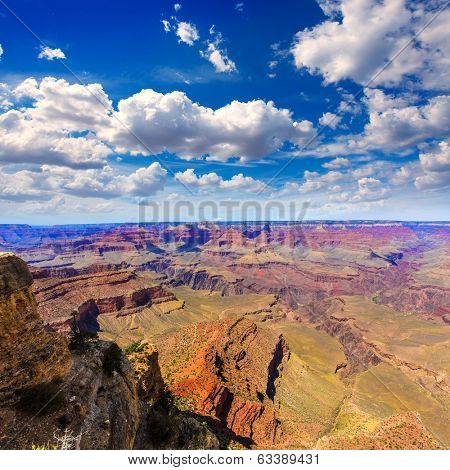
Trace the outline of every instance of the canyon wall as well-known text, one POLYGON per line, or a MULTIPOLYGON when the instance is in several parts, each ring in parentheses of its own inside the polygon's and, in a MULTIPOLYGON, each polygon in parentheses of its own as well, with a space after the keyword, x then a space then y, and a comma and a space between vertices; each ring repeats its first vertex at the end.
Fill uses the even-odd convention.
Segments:
POLYGON ((10 253, 0 253, 0 400, 8 396, 20 389, 44 382, 48 382, 66 375, 71 366, 71 359, 66 341, 57 334, 45 331, 42 319, 38 316, 36 302, 31 290, 32 277, 26 265, 21 259, 10 253))
POLYGON ((141 419, 141 404, 138 396, 134 371, 128 361, 113 343, 101 341, 84 343, 82 349, 69 349, 66 339, 57 333, 46 331, 42 320, 37 313, 36 302, 31 289, 32 277, 25 263, 12 253, 1 253, 0 258, 0 417, 2 428, 0 435, 0 448, 30 448, 35 444, 53 441, 55 433, 65 433, 74 437, 71 447, 87 449, 132 449, 141 419))

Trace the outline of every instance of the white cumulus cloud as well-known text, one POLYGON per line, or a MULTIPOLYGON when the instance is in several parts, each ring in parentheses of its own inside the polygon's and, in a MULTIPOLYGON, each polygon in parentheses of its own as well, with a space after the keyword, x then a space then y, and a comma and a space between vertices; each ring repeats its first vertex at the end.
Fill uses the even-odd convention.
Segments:
POLYGON ((10 97, 17 100, 28 98, 34 100, 31 106, 8 110, 0 115, 0 163, 25 163, 56 164, 82 168, 103 166, 107 156, 112 153, 111 149, 94 134, 95 130, 109 123, 108 113, 112 110, 111 103, 99 84, 84 86, 76 84, 71 85, 66 81, 48 77, 39 82, 33 79, 28 79, 19 84, 15 89, 10 89, 10 97))
POLYGON ((347 167, 351 164, 350 163, 349 159, 341 157, 337 157, 331 161, 323 164, 322 166, 330 170, 336 170, 342 168, 347 167))
POLYGON ((319 121, 320 125, 329 127, 332 129, 336 129, 342 119, 342 117, 336 114, 329 112, 325 112, 319 119, 319 121))
POLYGON ((255 193, 266 189, 266 184, 251 177, 245 176, 241 173, 234 175, 228 180, 226 180, 214 172, 207 173, 200 176, 196 176, 194 169, 188 169, 183 172, 176 173, 175 178, 186 186, 200 189, 204 193, 216 192, 218 190, 223 190, 227 192, 238 192, 255 193))
POLYGON ((361 84, 366 84, 419 32, 427 25, 427 27, 372 83, 376 85, 394 86, 411 76, 417 77, 422 87, 428 89, 442 89, 448 87, 450 53, 447 45, 450 39, 450 31, 448 27, 450 13, 448 9, 441 13, 438 18, 431 22, 436 13, 435 2, 424 3, 413 0, 321 0, 320 4, 324 12, 330 18, 310 29, 306 29, 297 33, 292 51, 297 68, 307 68, 311 73, 323 75, 325 83, 331 83, 346 79, 351 79, 361 84))
POLYGON ((207 41, 207 46, 206 50, 200 51, 200 55, 209 61, 214 67, 217 72, 221 73, 225 73, 236 72, 237 70, 235 62, 228 57, 228 51, 221 46, 223 42, 223 37, 221 33, 216 31, 214 26, 215 25, 211 26, 209 31, 212 38, 207 41))
POLYGON ((61 49, 57 48, 51 48, 47 46, 43 47, 42 46, 40 53, 38 54, 38 58, 41 59, 49 60, 50 61, 56 59, 66 59, 66 57, 64 53, 61 49))
POLYGON ((377 201, 385 199, 388 195, 390 191, 381 181, 375 178, 371 177, 365 177, 358 180, 358 191, 352 196, 352 201, 356 202, 365 201, 377 201))
POLYGON ((21 202, 27 201, 50 200, 54 197, 55 193, 65 194, 83 198, 101 198, 108 199, 126 197, 140 197, 144 198, 164 189, 167 177, 167 171, 156 162, 146 167, 140 168, 128 175, 121 175, 108 166, 98 169, 91 169, 81 170, 52 165, 42 165, 38 171, 25 170, 9 173, 0 171, 0 199, 21 202))
POLYGON ((450 96, 442 95, 431 98, 426 104, 420 105, 410 104, 407 99, 388 96, 383 91, 370 89, 365 91, 369 116, 369 121, 364 130, 364 145, 371 148, 395 149, 415 145, 429 138, 439 138, 447 134, 450 124, 450 96))
POLYGON ((205 156, 210 160, 225 161, 236 156, 243 161, 261 159, 276 151, 287 141, 295 145, 301 145, 307 142, 315 132, 311 121, 293 121, 290 110, 277 108, 274 103, 257 100, 246 102, 233 101, 224 107, 214 110, 192 102, 185 93, 179 91, 163 94, 147 89, 119 102, 116 114, 119 121, 125 124, 126 129, 112 119, 112 126, 99 135, 114 146, 117 152, 148 155, 153 152, 158 153, 166 150, 188 160, 205 156))
POLYGON ((194 42, 198 40, 200 37, 197 27, 193 24, 189 22, 182 21, 177 23, 176 30, 176 34, 179 38, 179 42, 183 42, 189 45, 189 46, 193 46, 194 42))
POLYGON ((312 123, 306 120, 294 121, 290 110, 277 108, 274 103, 257 100, 246 102, 233 101, 229 104, 217 109, 205 107, 190 100, 185 93, 177 91, 164 94, 147 89, 119 101, 116 110, 107 95, 99 84, 82 85, 69 83, 65 80, 48 77, 38 82, 34 79, 27 79, 14 88, 0 86, 0 102, 5 113, 0 113, 0 163, 32 163, 61 165, 76 168, 103 167, 107 157, 115 152, 136 155, 149 155, 166 151, 176 154, 183 159, 204 158, 222 161, 235 157, 243 161, 263 159, 280 148, 287 142, 294 146, 301 146, 308 142, 315 133, 312 123), (20 104, 24 98, 29 103, 25 107, 20 104))
POLYGON ((314 193, 315 201, 327 198, 329 202, 335 204, 346 203, 361 208, 363 204, 381 202, 390 197, 392 193, 387 177, 393 173, 393 164, 385 161, 377 161, 364 164, 355 169, 351 168, 347 159, 337 159, 330 164, 321 165, 331 170, 322 174, 317 171, 305 170, 302 182, 292 181, 285 183, 275 195, 282 196, 296 194, 307 194, 314 193), (337 170, 334 168, 342 168, 337 170))
POLYGON ((434 151, 419 154, 420 164, 424 174, 419 176, 415 179, 415 185, 418 189, 425 190, 431 190, 442 189, 450 187, 450 141, 442 141, 434 151))
POLYGON ((415 95, 399 95, 389 94, 379 89, 364 89, 365 96, 362 100, 366 107, 368 115, 368 121, 365 125, 362 133, 339 136, 332 141, 321 144, 314 148, 315 156, 333 156, 339 154, 364 154, 374 150, 379 150, 385 152, 401 152, 405 150, 414 148, 425 141, 433 139, 441 139, 447 136, 450 125, 450 95, 439 95, 431 97, 428 101, 420 100, 415 95))
POLYGON ((217 72, 227 72, 227 73, 237 71, 236 66, 234 62, 228 57, 227 52, 221 49, 213 42, 209 42, 206 50, 201 52, 201 56, 205 58, 210 61, 213 65, 217 72))

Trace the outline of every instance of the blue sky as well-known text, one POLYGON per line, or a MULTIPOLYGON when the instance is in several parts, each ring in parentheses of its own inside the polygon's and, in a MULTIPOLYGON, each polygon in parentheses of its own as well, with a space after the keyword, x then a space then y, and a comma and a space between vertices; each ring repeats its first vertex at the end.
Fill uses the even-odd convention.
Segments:
POLYGON ((6 1, 0 5, 0 212, 4 223, 54 223, 137 220, 137 202, 146 200, 161 204, 189 199, 196 207, 203 201, 308 202, 307 218, 447 220, 450 179, 448 82, 449 9, 442 10, 443 2, 353 0, 210 2, 197 1, 67 2, 6 1))

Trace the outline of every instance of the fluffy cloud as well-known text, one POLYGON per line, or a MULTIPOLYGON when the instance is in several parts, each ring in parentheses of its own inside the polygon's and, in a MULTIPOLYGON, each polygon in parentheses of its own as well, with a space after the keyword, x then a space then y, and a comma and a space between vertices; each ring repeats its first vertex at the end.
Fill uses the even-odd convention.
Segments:
POLYGON ((251 177, 246 177, 241 173, 236 175, 235 175, 229 180, 223 180, 220 184, 220 188, 229 191, 259 192, 267 189, 267 185, 264 183, 251 177))
POLYGON ((419 154, 420 164, 424 174, 419 176, 415 180, 415 185, 418 189, 425 190, 429 190, 442 189, 450 187, 450 141, 443 141, 439 143, 437 150, 431 152, 423 153, 419 154))
POLYGON ((176 34, 179 38, 179 42, 183 42, 189 45, 189 46, 193 46, 194 42, 200 38, 198 31, 195 25, 191 23, 182 21, 177 23, 176 30, 176 34))
MULTIPOLYGON (((184 21, 178 21, 176 17, 172 17, 173 23, 168 20, 164 19, 160 20, 163 26, 163 30, 167 33, 173 31, 178 38, 178 42, 187 44, 192 47, 196 41, 200 39, 200 36, 197 27, 192 23, 184 21)), ((181 4, 179 9, 181 8, 181 4)))
POLYGON ((185 159, 200 158, 204 156, 211 160, 225 161, 233 157, 238 157, 243 161, 261 159, 276 151, 286 142, 299 146, 304 144, 315 134, 311 121, 293 121, 290 110, 277 108, 274 103, 257 100, 246 102, 234 101, 224 107, 214 110, 192 102, 183 92, 159 93, 152 90, 144 90, 119 102, 116 111, 100 84, 92 84, 84 86, 49 77, 38 82, 33 79, 27 79, 14 88, 0 87, 0 102, 6 111, 0 114, 0 163, 30 163, 63 165, 75 168, 99 168, 105 165, 106 158, 114 152, 149 155, 167 150, 185 159), (21 107, 21 100, 31 101, 31 105, 21 107))
POLYGON ((432 190, 445 189, 450 187, 450 172, 442 172, 436 173, 428 172, 423 175, 416 178, 415 184, 418 189, 423 190, 432 190))
POLYGON ((183 172, 178 172, 175 176, 175 178, 186 186, 200 189, 203 192, 213 192, 219 190, 224 190, 227 192, 239 192, 256 193, 262 191, 268 187, 263 182, 250 177, 245 177, 242 173, 234 175, 231 179, 225 180, 214 172, 207 173, 200 176, 196 176, 194 169, 188 169, 183 172))
POLYGON ((205 58, 212 63, 216 71, 221 73, 225 72, 229 73, 237 70, 234 62, 228 57, 227 52, 219 48, 215 42, 208 42, 208 46, 206 50, 201 52, 201 56, 205 58))
POLYGON ((369 176, 380 179, 389 177, 392 173, 393 167, 393 163, 383 160, 375 160, 375 161, 367 163, 356 168, 350 168, 347 173, 354 179, 358 180, 358 179, 369 176))
POLYGON ((158 162, 154 162, 149 166, 145 168, 140 168, 130 175, 124 176, 120 176, 116 178, 116 184, 118 185, 119 191, 123 191, 130 196, 142 197, 146 197, 164 189, 167 172, 158 162))
POLYGON ((0 60, 4 52, 2 45, 0 43, 0 60))
POLYGON ((380 148, 385 149, 396 149, 416 145, 424 140, 431 138, 438 138, 446 135, 450 125, 450 96, 437 96, 430 99, 426 105, 410 105, 408 99, 388 96, 382 90, 365 90, 366 100, 369 116, 369 121, 364 130, 364 145, 370 149, 380 148))
MULTIPOLYGON (((340 171, 332 170, 325 173, 321 173, 314 171, 304 171, 303 182, 288 182, 274 195, 282 196, 284 195, 317 193, 315 196, 317 201, 326 197, 332 203, 346 203, 352 205, 383 201, 391 195, 391 190, 387 181, 387 177, 392 173, 393 166, 389 162, 375 162, 367 163, 356 169, 349 168, 346 162, 342 165, 346 168, 340 171)), ((338 163, 336 167, 342 167, 338 163)))
POLYGON ((202 175, 200 178, 195 173, 194 169, 188 169, 183 172, 176 173, 175 178, 183 183, 188 186, 203 187, 208 187, 217 185, 221 182, 221 177, 214 172, 202 175))
POLYGON ((331 161, 323 164, 322 166, 327 169, 332 170, 336 170, 342 168, 347 167, 351 164, 350 163, 349 159, 340 157, 337 157, 331 161))
POLYGON ((303 183, 291 182, 286 183, 281 190, 281 195, 298 192, 303 194, 310 193, 322 190, 325 190, 333 192, 340 191, 341 187, 336 184, 347 179, 347 175, 339 171, 330 171, 323 174, 306 170, 303 177, 304 181, 303 183))
POLYGON ((311 29, 306 29, 297 33, 292 51, 297 68, 306 68, 312 73, 322 74, 326 83, 337 82, 344 79, 351 79, 361 84, 367 84, 397 52, 428 24, 427 29, 384 70, 372 83, 376 85, 392 86, 401 83, 406 77, 413 76, 417 77, 423 88, 440 89, 447 87, 449 82, 443 78, 448 77, 449 71, 450 54, 446 46, 450 38, 450 33, 447 25, 450 18, 450 10, 446 10, 434 21, 430 23, 436 12, 436 2, 423 3, 412 0, 334 0, 321 0, 320 5, 329 19, 311 29))
POLYGON ((45 46, 46 47, 42 47, 40 53, 38 54, 38 58, 41 59, 49 60, 50 61, 56 59, 66 59, 66 57, 64 53, 61 49, 57 48, 52 48, 45 46))
POLYGON ((365 89, 365 95, 363 99, 368 115, 368 121, 361 134, 340 136, 330 143, 321 144, 314 149, 315 156, 333 156, 337 154, 364 154, 374 150, 389 152, 401 151, 415 147, 425 141, 432 139, 441 139, 447 135, 450 124, 450 95, 439 95, 431 98, 423 104, 415 95, 390 95, 379 89, 365 89))
POLYGON ((50 200, 53 196, 50 191, 51 188, 47 185, 46 190, 41 186, 46 185, 39 173, 31 172, 26 170, 22 170, 12 174, 0 172, 0 200, 4 200, 20 202, 31 200, 50 200))
POLYGON ((320 125, 329 127, 332 129, 336 129, 340 122, 342 118, 342 117, 336 114, 329 112, 325 112, 319 119, 319 121, 320 125))
POLYGON ((107 115, 112 111, 112 103, 100 84, 95 83, 86 85, 76 84, 69 84, 66 80, 47 77, 39 83, 33 79, 25 80, 14 89, 14 94, 20 98, 30 98, 35 100, 32 106, 27 108, 30 118, 45 122, 51 129, 65 128, 72 132, 87 130, 95 131, 98 127, 107 125, 108 121, 107 115))
POLYGON ((111 153, 111 149, 97 138, 93 131, 109 123, 108 113, 112 110, 110 100, 98 84, 84 86, 76 84, 71 86, 67 81, 45 78, 39 84, 33 79, 27 79, 9 92, 11 100, 19 100, 25 98, 34 100, 32 106, 8 110, 0 115, 0 163, 40 163, 57 164, 83 168, 88 167, 103 166, 105 158, 111 153))
POLYGON ((443 141, 440 142, 436 151, 427 153, 421 153, 419 156, 420 162, 423 169, 428 172, 435 172, 450 171, 450 141, 443 141))
POLYGON ((69 132, 63 129, 59 130, 46 129, 45 122, 33 121, 29 114, 23 111, 10 110, 0 116, 0 163, 44 163, 64 165, 81 168, 96 167, 103 166, 104 161, 111 151, 104 143, 100 142, 90 133, 79 137, 71 137, 69 132))
POLYGON ((221 73, 225 73, 236 72, 237 70, 235 63, 228 57, 228 53, 221 45, 223 42, 223 38, 221 33, 216 31, 214 25, 210 28, 209 32, 212 37, 207 42, 207 50, 200 51, 200 55, 206 59, 211 62, 217 72, 221 73))
MULTIPOLYGON (((304 145, 316 134, 310 121, 294 121, 289 110, 276 108, 273 103, 256 100, 244 103, 236 101, 216 110, 193 103, 182 91, 162 94, 149 89, 119 101, 117 111, 99 84, 84 86, 49 77, 38 82, 33 79, 26 79, 14 88, 1 84, 0 89, 0 117, 0 163, 31 163, 64 165, 76 168, 102 167, 108 155, 115 152, 149 155, 166 151, 175 153, 184 159, 201 158, 206 155, 209 160, 225 161, 235 156, 244 161, 261 159, 279 149, 286 141, 298 147, 304 145), (32 105, 21 106, 22 100, 32 105)), ((370 118, 362 134, 346 136, 315 148, 316 155, 363 154, 373 150, 400 151, 416 146, 426 140, 439 139, 445 136, 450 125, 450 96, 434 96, 424 103, 409 95, 397 96, 389 95, 380 90, 366 89, 364 101, 370 118)))
POLYGON ((311 121, 294 121, 289 110, 276 108, 273 102, 267 102, 256 100, 244 103, 236 101, 216 110, 202 106, 193 102, 183 93, 178 91, 165 94, 158 93, 152 90, 142 91, 118 103, 118 111, 115 116, 131 133, 114 121, 113 127, 103 134, 106 140, 114 145, 117 152, 148 155, 152 152, 159 153, 165 150, 172 152, 187 160, 207 155, 209 160, 225 161, 233 157, 238 157, 243 161, 260 159, 279 149, 286 140, 300 146, 315 134, 311 121))
POLYGON ((182 8, 182 5, 179 3, 175 3, 173 6, 175 11, 177 12, 178 11, 182 8))
POLYGON ((380 180, 370 177, 365 177, 358 180, 358 190, 354 196, 352 197, 352 201, 356 202, 367 201, 378 201, 386 198, 389 194, 389 190, 380 180))
POLYGON ((55 178, 60 178, 59 184, 63 191, 82 197, 94 197, 113 198, 122 196, 141 197, 147 197, 163 189, 166 181, 167 171, 161 167, 159 163, 155 162, 145 168, 140 168, 134 172, 128 175, 117 175, 110 167, 106 167, 100 170, 89 170, 82 172, 78 172, 68 169, 54 169, 52 172, 55 178))
POLYGON ((346 177, 342 172, 333 170, 321 175, 317 172, 305 171, 304 176, 306 181, 300 186, 299 190, 301 193, 305 193, 318 190, 324 188, 324 187, 329 188, 341 181, 346 177))
POLYGON ((117 174, 111 167, 107 166, 101 169, 75 170, 70 168, 50 165, 44 165, 37 171, 24 170, 13 173, 0 172, 0 199, 21 202, 27 201, 50 200, 54 197, 55 193, 63 193, 77 197, 92 198, 148 197, 163 189, 166 183, 167 171, 156 161, 147 167, 139 169, 128 175, 117 174))
POLYGON ((414 181, 417 176, 422 173, 419 162, 411 162, 404 165, 394 172, 393 177, 392 175, 391 182, 396 186, 402 186, 411 182, 414 181))

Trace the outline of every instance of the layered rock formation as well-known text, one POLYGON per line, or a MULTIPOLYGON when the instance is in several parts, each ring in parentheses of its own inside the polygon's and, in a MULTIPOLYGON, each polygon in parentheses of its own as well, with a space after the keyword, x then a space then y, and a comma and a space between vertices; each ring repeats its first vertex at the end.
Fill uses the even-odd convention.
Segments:
POLYGON ((38 311, 44 321, 58 331, 69 331, 74 320, 82 331, 98 331, 97 316, 112 314, 120 316, 128 315, 150 305, 176 300, 175 296, 159 285, 149 285, 149 281, 139 278, 134 272, 122 270, 123 271, 107 272, 63 278, 42 278, 35 281, 34 291, 38 304, 38 311))
MULTIPOLYGON (((8 226, 0 234, 0 245, 18 250, 31 265, 39 312, 48 328, 69 333, 74 321, 81 332, 99 331, 101 339, 116 339, 121 346, 140 345, 130 357, 135 373, 120 353, 110 375, 105 364, 111 342, 88 341, 84 351, 72 355, 73 368, 62 378, 70 391, 65 400, 69 429, 88 437, 78 440, 81 447, 189 448, 305 446, 372 448, 424 448, 447 447, 450 440, 443 418, 448 400, 448 379, 443 358, 448 354, 450 230, 448 224, 361 222, 289 224, 170 224, 39 227, 8 226), (408 415, 404 402, 414 413, 408 415), (114 422, 114 409, 120 414, 114 422), (424 445, 413 444, 423 438, 424 445), (289 339, 290 353, 284 337, 289 339)), ((44 332, 42 324, 36 330, 44 352, 65 344, 57 335, 44 332)), ((34 300, 18 288, 20 298, 29 307, 34 300)), ((9 300, 8 307, 18 312, 22 303, 9 300)), ((25 353, 14 367, 28 367, 25 353)), ((61 416, 51 415, 50 430, 61 416)), ((31 325, 36 321, 34 314, 25 322, 31 325)), ((56 360, 54 378, 60 376, 56 360)))
POLYGON ((44 443, 46 438, 53 442, 53 434, 65 429, 67 436, 74 437, 71 446, 81 448, 132 448, 140 421, 140 407, 133 370, 119 351, 115 358, 111 356, 115 343, 99 342, 85 344, 82 353, 71 354, 65 339, 58 334, 46 331, 42 319, 37 315, 36 302, 31 290, 32 277, 25 263, 13 254, 3 253, 0 258, 0 398, 3 402, 1 410, 2 430, 0 445, 15 448, 31 448, 32 443, 44 443), (27 426, 29 414, 34 415, 32 426, 27 426))
POLYGON ((283 337, 260 329, 252 322, 243 317, 236 320, 210 323, 201 323, 186 328, 167 338, 160 344, 162 371, 170 390, 173 394, 184 398, 191 409, 218 419, 225 428, 232 432, 236 441, 248 446, 273 446, 277 444, 282 434, 281 424, 277 417, 276 395, 279 377, 282 372, 284 362, 288 360, 288 347, 283 337))
POLYGON ((32 278, 26 264, 12 253, 0 253, 0 401, 18 390, 44 382, 50 382, 65 375, 71 366, 71 358, 64 339, 53 333, 45 331, 43 322, 37 313, 36 302, 31 290, 32 278))
POLYGON ((2 226, 3 247, 17 251, 32 265, 36 277, 68 277, 128 269, 133 271, 150 270, 165 274, 176 284, 188 285, 193 288, 218 291, 226 295, 249 292, 282 293, 289 289, 287 296, 304 296, 300 300, 304 303, 324 296, 361 294, 370 296, 378 295, 378 301, 405 312, 410 311, 443 317, 449 313, 444 307, 450 296, 450 281, 439 261, 447 256, 450 238, 448 224, 377 222, 362 222, 313 222, 293 224, 277 223, 261 225, 255 224, 171 224, 74 226, 33 228, 26 226, 2 226), (186 264, 185 253, 190 253, 186 264))
POLYGON ((192 417, 166 415, 171 433, 161 442, 158 435, 159 429, 152 413, 152 406, 160 401, 165 389, 159 368, 157 352, 150 346, 139 352, 134 362, 143 365, 136 370, 115 343, 99 340, 79 333, 71 339, 70 349, 64 337, 54 332, 45 331, 42 319, 37 315, 36 302, 31 289, 32 277, 25 263, 12 253, 0 253, 0 420, 2 424, 0 432, 0 448, 13 449, 30 449, 36 445, 43 448, 82 449, 117 449, 152 448, 155 441, 162 445, 189 448, 217 448, 219 443, 216 437, 192 417))

